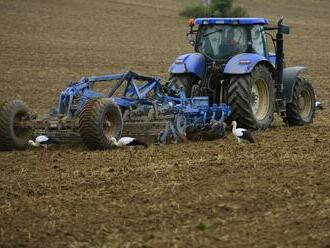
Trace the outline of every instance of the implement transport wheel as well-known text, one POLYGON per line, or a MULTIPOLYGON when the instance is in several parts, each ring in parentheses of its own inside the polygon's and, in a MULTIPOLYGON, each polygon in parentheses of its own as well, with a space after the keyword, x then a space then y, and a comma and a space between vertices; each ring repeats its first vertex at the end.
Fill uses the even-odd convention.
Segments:
POLYGON ((269 127, 272 122, 275 108, 275 92, 273 79, 271 73, 267 67, 262 65, 257 65, 249 75, 238 75, 231 78, 228 93, 227 103, 231 106, 232 112, 230 116, 230 121, 235 120, 240 126, 248 128, 259 129, 265 129, 269 127))
POLYGON ((312 123, 314 118, 315 112, 315 94, 312 86, 306 79, 302 78, 297 78, 293 91, 292 101, 291 103, 287 103, 286 108, 286 117, 282 120, 291 126, 302 125, 312 123))
POLYGON ((89 100, 85 105, 79 117, 79 131, 82 139, 84 143, 89 149, 94 150, 103 150, 111 148, 111 137, 119 138, 122 132, 123 128, 123 121, 121 111, 119 107, 109 98, 98 98, 100 99, 89 100))
POLYGON ((174 90, 178 96, 181 89, 182 88, 183 89, 186 95, 186 97, 191 97, 191 94, 193 85, 197 85, 197 84, 199 80, 197 77, 190 74, 182 74, 180 75, 172 75, 169 80, 170 86, 171 89, 174 90))
POLYGON ((29 118, 30 109, 26 103, 20 100, 11 100, 13 101, 8 101, 0 105, 0 151, 23 150, 27 148, 28 142, 32 135, 32 129, 30 128, 19 126, 20 122, 29 118))

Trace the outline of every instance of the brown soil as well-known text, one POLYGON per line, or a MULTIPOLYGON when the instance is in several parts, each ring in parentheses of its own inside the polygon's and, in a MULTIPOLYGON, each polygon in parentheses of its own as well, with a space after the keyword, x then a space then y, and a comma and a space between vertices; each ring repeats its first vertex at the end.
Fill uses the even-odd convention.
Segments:
MULTIPOLYGON (((317 113, 314 124, 302 127, 285 128, 279 119, 266 132, 254 132, 256 144, 239 145, 230 133, 224 139, 211 142, 188 143, 163 147, 152 146, 145 150, 139 150, 129 165, 128 152, 120 150, 92 152, 82 147, 61 146, 51 148, 48 160, 42 160, 40 150, 32 149, 21 152, 0 152, 0 247, 28 247, 176 247, 236 247, 255 246, 278 247, 330 247, 330 241, 330 116, 329 112, 330 100, 330 42, 330 2, 322 0, 265 1, 261 0, 245 1, 237 1, 246 6, 251 15, 267 17, 273 20, 284 14, 292 32, 285 40, 287 65, 306 65, 309 69, 304 76, 312 81, 319 98, 327 109, 317 113)), ((16 0, 0 0, 0 60, 1 100, 23 99, 39 112, 45 112, 56 103, 58 94, 70 80, 77 80, 82 76, 124 71, 131 69, 146 74, 158 74, 166 79, 168 66, 177 55, 193 50, 185 41, 186 21, 177 16, 178 10, 188 1, 162 0, 99 0, 95 1, 79 0, 68 1, 16 0)))

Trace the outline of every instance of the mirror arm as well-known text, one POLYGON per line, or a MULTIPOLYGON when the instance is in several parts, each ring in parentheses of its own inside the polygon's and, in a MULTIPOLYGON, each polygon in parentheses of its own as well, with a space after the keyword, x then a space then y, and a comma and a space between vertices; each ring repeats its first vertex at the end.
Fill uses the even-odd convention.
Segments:
POLYGON ((278 27, 264 26, 264 30, 268 30, 266 31, 271 30, 277 30, 278 28, 278 27))

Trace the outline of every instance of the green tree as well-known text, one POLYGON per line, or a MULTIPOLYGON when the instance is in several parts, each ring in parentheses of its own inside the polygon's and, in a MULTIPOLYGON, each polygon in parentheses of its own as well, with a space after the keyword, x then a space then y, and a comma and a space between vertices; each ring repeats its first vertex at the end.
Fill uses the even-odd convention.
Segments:
POLYGON ((211 3, 210 8, 213 15, 213 16, 222 17, 228 17, 230 12, 231 12, 232 6, 232 0, 212 0, 211 3))
POLYGON ((206 7, 201 4, 190 5, 185 8, 181 13, 180 11, 180 16, 197 18, 195 17, 244 17, 248 16, 248 15, 247 11, 243 8, 239 6, 234 6, 233 4, 233 0, 211 0, 211 2, 210 6, 206 7))

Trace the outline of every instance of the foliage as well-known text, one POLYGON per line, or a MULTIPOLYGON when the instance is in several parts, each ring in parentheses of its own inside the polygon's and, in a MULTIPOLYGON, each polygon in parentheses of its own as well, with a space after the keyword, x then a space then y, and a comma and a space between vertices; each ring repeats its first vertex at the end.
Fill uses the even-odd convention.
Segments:
POLYGON ((248 16, 248 15, 247 11, 243 8, 239 6, 233 6, 233 0, 211 0, 211 4, 208 6, 203 6, 201 3, 187 6, 181 13, 180 11, 180 16, 187 17, 197 18, 198 17, 244 17, 248 16))
POLYGON ((198 17, 207 16, 207 13, 208 11, 206 7, 202 5, 190 5, 192 6, 187 6, 184 10, 180 12, 180 16, 187 17, 191 17, 195 18, 198 17))

